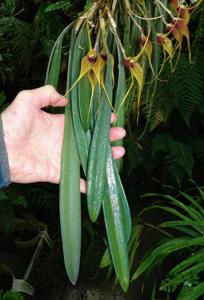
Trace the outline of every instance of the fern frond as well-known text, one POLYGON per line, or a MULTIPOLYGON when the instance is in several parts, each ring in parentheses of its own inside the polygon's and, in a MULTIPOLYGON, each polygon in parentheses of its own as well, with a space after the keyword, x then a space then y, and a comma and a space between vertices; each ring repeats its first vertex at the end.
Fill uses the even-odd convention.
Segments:
POLYGON ((13 30, 15 30, 15 36, 13 36, 13 40, 14 46, 16 53, 16 57, 18 57, 19 66, 23 63, 27 68, 26 71, 28 71, 29 66, 32 59, 32 43, 33 39, 32 38, 33 34, 31 25, 21 21, 22 20, 16 19, 15 20, 13 24, 13 30))
POLYGON ((149 120, 149 130, 151 131, 153 130, 161 124, 166 124, 169 118, 174 107, 174 101, 170 98, 168 94, 168 90, 166 87, 166 83, 159 83, 158 85, 157 92, 155 96, 153 105, 152 106, 151 112, 146 108, 148 107, 144 106, 143 111, 144 115, 146 115, 149 120))
POLYGON ((193 153, 193 154, 197 161, 199 161, 203 162, 204 160, 203 154, 204 152, 204 140, 202 136, 200 137, 196 137, 190 141, 189 145, 191 146, 193 153))
POLYGON ((182 118, 189 127, 190 125, 191 117, 198 107, 202 99, 203 81, 203 77, 202 79, 201 73, 196 64, 190 64, 186 57, 182 56, 175 72, 171 76, 169 80, 168 85, 169 92, 171 96, 175 101, 176 107, 180 114, 182 118))
POLYGON ((70 1, 65 0, 63 1, 59 1, 55 3, 50 4, 46 7, 45 12, 50 12, 58 10, 67 11, 69 8, 71 4, 70 5, 70 1))
POLYGON ((169 170, 172 175, 172 176, 177 177, 180 172, 181 171, 184 177, 186 174, 189 178, 189 180, 192 176, 192 172, 194 164, 194 160, 191 148, 186 144, 175 140, 169 135, 167 133, 166 135, 162 134, 158 134, 154 137, 152 145, 152 156, 153 156, 160 153, 160 155, 164 156, 165 154, 166 158, 166 166, 169 170))
POLYGON ((199 23, 198 24, 195 34, 195 37, 193 42, 193 46, 192 46, 195 59, 200 61, 200 53, 204 53, 204 18, 204 6, 201 6, 197 13, 199 14, 199 16, 198 20, 195 20, 199 23))
POLYGON ((16 7, 16 1, 14 0, 3 0, 0 7, 0 17, 1 15, 8 16, 12 16, 14 14, 16 7))

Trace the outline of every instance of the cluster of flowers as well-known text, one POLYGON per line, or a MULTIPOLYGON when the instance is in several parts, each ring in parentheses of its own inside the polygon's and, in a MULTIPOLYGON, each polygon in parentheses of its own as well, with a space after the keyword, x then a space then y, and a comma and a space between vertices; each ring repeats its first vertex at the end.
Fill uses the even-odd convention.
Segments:
POLYGON ((139 112, 140 101, 145 78, 145 71, 142 64, 142 60, 145 54, 148 60, 149 65, 155 78, 158 78, 166 62, 170 62, 171 66, 174 55, 178 52, 178 57, 175 65, 177 64, 184 38, 186 38, 189 52, 189 60, 191 60, 190 37, 188 26, 192 12, 200 5, 203 0, 198 0, 188 6, 185 1, 179 0, 169 0, 166 6, 161 0, 155 0, 154 6, 160 14, 156 17, 148 16, 148 10, 145 1, 139 1, 135 4, 131 4, 129 0, 122 0, 123 4, 126 9, 126 12, 133 25, 136 26, 139 31, 140 37, 140 47, 136 56, 132 57, 127 55, 120 38, 120 35, 117 31, 117 23, 114 17, 114 7, 117 8, 117 0, 114 0, 112 6, 112 10, 107 4, 105 0, 102 5, 100 1, 94 1, 93 5, 90 9, 81 19, 84 20, 84 19, 88 20, 87 24, 90 48, 87 54, 81 61, 81 71, 78 79, 76 83, 84 76, 88 76, 93 91, 97 82, 105 91, 103 80, 103 73, 104 67, 107 61, 107 49, 105 48, 98 54, 94 46, 92 48, 89 26, 93 28, 100 28, 99 33, 100 31, 104 37, 108 27, 114 35, 116 42, 120 49, 124 59, 124 65, 130 73, 131 79, 129 88, 122 102, 124 102, 136 81, 137 97, 137 109, 139 112), (152 61, 153 46, 155 43, 163 48, 163 62, 160 67, 160 70, 155 71, 153 68, 152 61), (153 37, 151 33, 152 24, 150 27, 150 22, 153 22, 161 18, 166 32, 159 32, 153 37), (135 10, 135 5, 138 6, 140 15, 137 14, 135 10), (141 26, 141 20, 146 23, 146 26, 141 26), (93 16, 98 14, 98 17, 93 21, 93 16), (95 23, 97 19, 98 24, 95 23))

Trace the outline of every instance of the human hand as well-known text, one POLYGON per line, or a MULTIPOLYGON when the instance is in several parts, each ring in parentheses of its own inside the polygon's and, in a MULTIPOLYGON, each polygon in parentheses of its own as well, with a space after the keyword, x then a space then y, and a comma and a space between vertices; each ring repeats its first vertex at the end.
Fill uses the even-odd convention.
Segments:
MULTIPOLYGON (((44 182, 59 183, 60 177, 60 165, 64 126, 64 114, 49 114, 41 109, 47 106, 62 107, 67 104, 67 99, 61 95, 51 86, 48 85, 37 89, 21 91, 2 114, 2 119, 4 131, 4 138, 8 155, 10 174, 10 178, 12 182, 21 183, 44 182)), ((110 142, 121 139, 125 136, 125 129, 118 127, 110 128, 110 142)), ((125 152, 125 148, 118 146, 112 147, 113 157, 117 159, 123 156, 125 152)), ((86 185, 84 180, 81 180, 80 188, 82 193, 86 191, 86 185)), ((116 117, 112 115, 112 123, 116 117)))

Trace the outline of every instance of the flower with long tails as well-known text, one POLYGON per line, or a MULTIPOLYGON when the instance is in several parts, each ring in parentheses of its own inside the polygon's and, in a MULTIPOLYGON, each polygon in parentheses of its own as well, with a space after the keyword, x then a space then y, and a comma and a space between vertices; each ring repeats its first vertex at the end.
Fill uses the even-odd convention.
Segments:
POLYGON ((171 60, 173 56, 173 48, 172 41, 168 38, 166 34, 160 33, 158 33, 157 36, 157 43, 163 47, 163 51, 167 53, 170 59, 171 60))
POLYGON ((179 5, 177 8, 178 16, 179 18, 183 18, 182 19, 186 25, 189 23, 190 19, 190 9, 186 7, 183 5, 179 5))
MULTIPOLYGON (((103 89, 105 93, 110 106, 113 111, 114 111, 105 87, 103 79, 103 70, 105 65, 107 61, 107 55, 104 49, 100 52, 102 53, 98 53, 92 48, 90 48, 90 49, 86 56, 83 57, 81 61, 81 68, 80 73, 78 78, 73 84, 70 88, 65 94, 65 96, 72 90, 83 77, 87 75, 89 79, 91 86, 92 91, 91 94, 91 99, 90 103, 92 103, 93 95, 96 83, 98 82, 99 86, 103 89)), ((111 57, 111 58, 113 62, 113 57, 111 57)))
POLYGON ((138 124, 139 116, 139 110, 141 99, 142 90, 144 81, 144 73, 143 69, 136 59, 136 57, 130 58, 132 57, 126 57, 124 61, 125 66, 127 67, 131 74, 131 80, 132 78, 131 84, 121 104, 123 104, 123 103, 128 96, 134 84, 134 79, 135 79, 138 85, 137 96, 137 122, 138 124))
POLYGON ((78 78, 73 84, 70 88, 65 94, 66 97, 68 94, 76 85, 84 76, 88 74, 89 70, 90 71, 97 60, 97 52, 92 48, 90 48, 90 49, 86 56, 82 58, 81 62, 81 66, 80 73, 78 78))
POLYGON ((152 58, 153 46, 151 40, 142 33, 140 41, 140 46, 141 48, 144 47, 144 52, 147 57, 149 64, 153 74, 155 75, 152 64, 152 58))
POLYGON ((191 62, 191 56, 190 39, 190 35, 188 27, 186 23, 186 20, 181 18, 174 18, 172 22, 174 26, 175 29, 179 32, 180 32, 181 35, 186 37, 188 47, 189 55, 189 59, 191 62))

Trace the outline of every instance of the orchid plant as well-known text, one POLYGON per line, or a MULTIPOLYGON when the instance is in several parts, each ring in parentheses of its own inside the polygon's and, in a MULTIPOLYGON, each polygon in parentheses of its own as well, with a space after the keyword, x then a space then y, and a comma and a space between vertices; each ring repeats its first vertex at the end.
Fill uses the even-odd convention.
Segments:
MULTIPOLYGON (((59 36, 53 47, 47 69, 46 82, 57 87, 59 83, 62 49, 67 41, 65 37, 69 36, 68 66, 66 87, 64 87, 65 94, 70 101, 65 110, 65 126, 62 159, 60 190, 60 213, 62 240, 65 265, 69 278, 74 285, 79 274, 81 240, 81 211, 80 188, 80 165, 82 166, 84 176, 87 181, 87 206, 91 221, 96 222, 101 211, 103 211, 108 240, 108 254, 114 266, 117 278, 123 290, 127 291, 129 284, 129 271, 128 242, 131 236, 131 218, 130 211, 120 178, 119 171, 122 163, 113 161, 109 139, 110 119, 111 112, 115 113, 117 117, 115 122, 116 126, 125 126, 126 114, 131 110, 135 116, 136 124, 140 123, 140 113, 141 107, 145 106, 148 112, 151 112, 156 85, 165 64, 170 64, 172 71, 175 69, 183 43, 186 39, 189 55, 189 61, 191 61, 191 52, 189 28, 189 22, 192 14, 203 1, 163 0, 148 1, 144 0, 88 0, 84 10, 73 23, 68 25, 59 36)), ((148 126, 148 120, 143 131, 138 140, 144 135, 148 126)))

